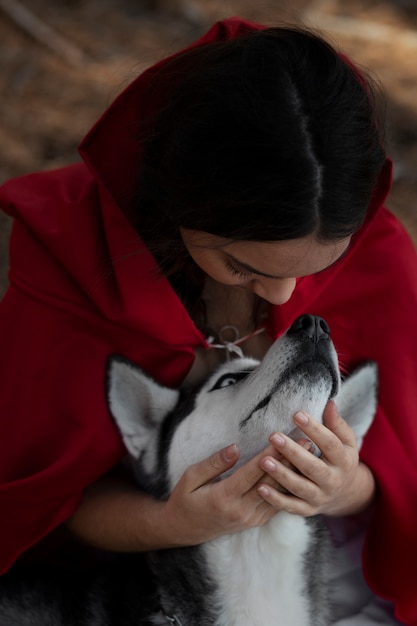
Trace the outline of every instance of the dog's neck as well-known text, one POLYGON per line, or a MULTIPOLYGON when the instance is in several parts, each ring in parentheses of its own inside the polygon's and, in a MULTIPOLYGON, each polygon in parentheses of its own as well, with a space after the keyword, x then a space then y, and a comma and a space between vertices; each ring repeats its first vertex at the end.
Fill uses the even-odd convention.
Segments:
POLYGON ((311 531, 305 519, 281 513, 264 526, 217 539, 203 547, 213 577, 218 584, 218 592, 219 616, 215 626, 264 626, 268 624, 280 623, 293 626, 307 626, 310 622, 310 612, 307 599, 300 594, 300 582, 304 577, 305 555, 310 541, 311 531))
POLYGON ((317 624, 323 626, 327 623, 326 617, 320 613, 320 597, 317 593, 317 606, 312 608, 311 590, 300 588, 300 581, 305 580, 307 561, 313 581, 317 573, 314 568, 322 567, 320 563, 310 563, 309 547, 315 530, 314 521, 280 512, 263 527, 249 529, 237 534, 224 536, 200 546, 187 549, 184 562, 180 551, 176 551, 175 558, 171 560, 168 551, 156 554, 155 570, 160 581, 161 599, 165 616, 174 616, 182 626, 258 626, 277 623, 294 626, 310 626, 312 613, 317 619, 317 624), (181 563, 187 564, 183 570, 181 563))

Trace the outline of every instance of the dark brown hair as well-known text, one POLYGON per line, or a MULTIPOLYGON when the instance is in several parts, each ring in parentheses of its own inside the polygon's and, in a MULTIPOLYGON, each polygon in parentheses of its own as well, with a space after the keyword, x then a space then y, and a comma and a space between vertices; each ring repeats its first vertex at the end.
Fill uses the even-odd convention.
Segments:
POLYGON ((312 234, 319 240, 337 240, 352 234, 362 223, 385 156, 381 131, 383 127, 377 102, 378 89, 320 36, 300 28, 277 27, 253 32, 225 42, 216 42, 192 49, 167 64, 156 80, 169 80, 178 85, 155 119, 147 137, 144 163, 139 178, 136 200, 137 227, 166 272, 187 259, 178 230, 181 226, 237 240, 272 241, 296 239, 312 234))

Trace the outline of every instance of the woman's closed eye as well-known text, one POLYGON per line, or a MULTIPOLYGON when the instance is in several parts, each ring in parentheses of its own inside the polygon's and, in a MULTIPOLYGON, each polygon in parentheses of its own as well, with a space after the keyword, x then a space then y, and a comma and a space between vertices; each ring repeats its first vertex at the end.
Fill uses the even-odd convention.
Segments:
POLYGON ((237 276, 243 280, 246 279, 246 280, 250 278, 252 274, 251 272, 245 272, 239 269, 230 263, 230 261, 226 260, 225 263, 226 267, 229 272, 235 276, 237 276))

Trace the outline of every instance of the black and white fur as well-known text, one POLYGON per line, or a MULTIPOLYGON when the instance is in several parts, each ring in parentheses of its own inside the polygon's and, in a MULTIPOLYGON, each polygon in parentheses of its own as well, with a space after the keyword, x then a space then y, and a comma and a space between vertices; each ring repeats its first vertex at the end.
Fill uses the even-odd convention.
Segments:
MULTIPOLYGON (((179 391, 161 386, 131 363, 120 357, 110 359, 108 373, 108 400, 110 409, 124 440, 136 480, 157 498, 166 498, 188 466, 205 458, 229 443, 236 442, 241 450, 240 460, 234 470, 266 447, 269 434, 278 430, 296 439, 301 433, 294 428, 292 417, 300 408, 319 420, 329 399, 335 397, 340 412, 354 430, 359 447, 373 419, 377 402, 377 375, 375 363, 365 364, 341 385, 337 358, 326 323, 321 318, 306 315, 297 319, 288 331, 274 343, 261 363, 249 358, 240 358, 224 363, 194 394, 185 396, 179 391)), ((73 622, 54 600, 44 591, 32 591, 23 583, 5 593, 0 587, 0 626, 8 626, 7 616, 15 626, 68 626, 76 623, 91 626, 117 625, 238 626, 325 626, 331 622, 328 584, 324 582, 329 553, 326 531, 319 517, 305 518, 280 512, 264 526, 221 537, 200 546, 155 552, 146 556, 151 574, 144 576, 144 564, 117 573, 120 603, 113 601, 110 617, 106 595, 111 593, 112 566, 86 583, 84 621, 73 622), (29 602, 31 621, 18 620, 29 602)))

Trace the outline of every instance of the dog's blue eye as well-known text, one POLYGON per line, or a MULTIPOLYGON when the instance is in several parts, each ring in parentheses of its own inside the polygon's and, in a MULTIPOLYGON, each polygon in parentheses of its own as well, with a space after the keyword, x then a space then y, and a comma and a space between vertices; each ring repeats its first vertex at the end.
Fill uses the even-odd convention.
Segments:
POLYGON ((232 385, 236 382, 236 378, 231 376, 227 376, 222 378, 220 383, 217 384, 217 388, 221 388, 226 387, 232 385))
POLYGON ((212 391, 230 386, 235 384, 247 376, 250 373, 241 371, 234 373, 227 373, 220 377, 210 390, 212 391))

